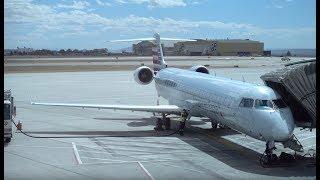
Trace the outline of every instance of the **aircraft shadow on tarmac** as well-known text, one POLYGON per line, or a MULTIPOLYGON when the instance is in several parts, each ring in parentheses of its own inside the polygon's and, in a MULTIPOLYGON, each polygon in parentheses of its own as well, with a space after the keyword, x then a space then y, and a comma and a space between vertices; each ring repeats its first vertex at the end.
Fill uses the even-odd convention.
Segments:
MULTIPOLYGON (((116 120, 123 121, 132 121, 126 124, 129 126, 132 127, 152 126, 154 126, 156 123, 156 118, 154 117, 150 117, 152 118, 93 118, 96 120, 104 120, 109 121, 107 120, 118 121, 116 120)), ((189 124, 194 125, 200 125, 207 124, 204 122, 210 122, 210 120, 208 119, 202 119, 202 121, 194 121, 190 119, 188 122, 189 124)))
MULTIPOLYGON (((177 129, 178 125, 177 121, 172 121, 171 130, 157 132, 153 130, 135 131, 28 131, 29 134, 63 135, 71 137, 80 138, 109 137, 161 137, 171 135, 169 136, 178 138, 194 147, 231 167, 245 172, 273 176, 291 177, 293 176, 297 177, 302 176, 304 177, 309 176, 316 176, 316 170, 315 166, 307 167, 308 164, 311 160, 307 158, 303 158, 295 162, 295 163, 280 167, 263 168, 259 163, 259 158, 261 154, 245 147, 222 138, 224 136, 234 134, 239 134, 239 133, 228 128, 217 128, 214 132, 210 129, 203 129, 191 126, 194 125, 204 124, 209 119, 201 119, 205 122, 197 121, 189 121, 185 130, 185 136, 181 136, 176 133, 172 135, 177 129), (197 138, 201 141, 209 145, 210 146, 204 146, 193 140, 197 138)), ((132 121, 126 124, 132 127, 146 126, 155 124, 156 118, 152 117, 153 118, 95 118, 93 119, 109 121, 107 120, 132 121)))

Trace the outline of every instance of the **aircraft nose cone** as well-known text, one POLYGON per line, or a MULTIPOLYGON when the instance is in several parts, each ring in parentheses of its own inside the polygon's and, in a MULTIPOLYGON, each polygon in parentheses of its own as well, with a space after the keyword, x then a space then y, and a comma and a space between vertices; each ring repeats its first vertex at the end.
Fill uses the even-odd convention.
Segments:
POLYGON ((272 132, 274 140, 280 141, 284 141, 289 139, 292 135, 294 130, 294 126, 295 126, 293 118, 290 110, 288 109, 284 109, 279 112, 274 114, 274 116, 272 116, 272 119, 275 120, 273 126, 272 132))
POLYGON ((284 141, 288 139, 292 136, 292 131, 290 131, 288 126, 284 124, 279 125, 278 123, 277 127, 274 127, 274 133, 273 131, 274 140, 280 141, 284 141))

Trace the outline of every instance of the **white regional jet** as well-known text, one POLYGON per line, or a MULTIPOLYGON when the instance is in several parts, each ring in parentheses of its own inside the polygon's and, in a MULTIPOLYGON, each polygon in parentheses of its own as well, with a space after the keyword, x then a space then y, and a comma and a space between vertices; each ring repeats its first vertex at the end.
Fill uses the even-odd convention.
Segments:
MULTIPOLYGON (((162 114, 163 119, 159 118, 155 129, 158 130, 162 128, 162 121, 166 128, 170 128, 170 119, 165 117, 170 114, 183 115, 187 121, 191 116, 200 117, 207 117, 211 119, 212 127, 216 128, 218 123, 262 141, 266 141, 266 151, 272 152, 274 142, 285 142, 294 138, 293 132, 295 125, 291 111, 282 100, 279 94, 269 87, 261 85, 257 85, 249 83, 210 75, 209 71, 206 67, 201 65, 192 67, 188 70, 168 67, 164 59, 159 34, 155 33, 153 38, 134 39, 126 40, 117 40, 112 42, 127 41, 150 40, 155 41, 153 60, 153 70, 147 66, 143 66, 136 69, 134 73, 134 78, 137 83, 144 85, 151 83, 154 79, 156 88, 158 95, 168 100, 169 105, 142 106, 130 105, 81 104, 55 103, 49 103, 31 102, 35 105, 62 106, 88 108, 110 109, 123 110, 152 112, 162 114)), ((188 41, 185 39, 180 39, 162 38, 162 40, 176 40, 188 41)), ((182 121, 180 125, 183 130, 185 121, 182 121)))

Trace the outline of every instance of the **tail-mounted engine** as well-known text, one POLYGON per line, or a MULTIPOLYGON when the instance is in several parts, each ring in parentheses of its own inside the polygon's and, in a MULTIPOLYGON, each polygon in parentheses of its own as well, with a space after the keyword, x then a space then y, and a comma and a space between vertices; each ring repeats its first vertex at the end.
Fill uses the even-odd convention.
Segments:
POLYGON ((138 83, 144 85, 146 85, 152 82, 153 78, 153 73, 151 69, 149 67, 145 66, 142 66, 138 68, 134 71, 134 80, 138 83))
POLYGON ((192 71, 198 72, 202 73, 209 74, 209 71, 205 66, 199 65, 195 66, 194 66, 189 69, 192 71))

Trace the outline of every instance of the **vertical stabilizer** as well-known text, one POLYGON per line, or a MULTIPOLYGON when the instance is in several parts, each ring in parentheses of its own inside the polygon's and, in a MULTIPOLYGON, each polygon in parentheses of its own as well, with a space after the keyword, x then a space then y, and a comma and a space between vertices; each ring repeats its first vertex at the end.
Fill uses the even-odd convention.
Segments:
POLYGON ((160 39, 160 35, 157 33, 154 34, 155 42, 155 47, 152 48, 153 56, 153 64, 154 74, 155 74, 162 69, 166 68, 167 67, 167 63, 166 65, 163 55, 163 51, 160 39))

